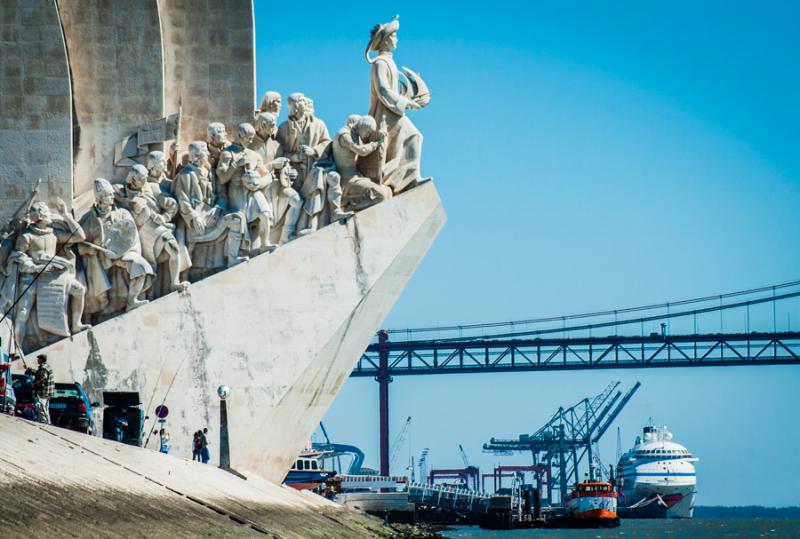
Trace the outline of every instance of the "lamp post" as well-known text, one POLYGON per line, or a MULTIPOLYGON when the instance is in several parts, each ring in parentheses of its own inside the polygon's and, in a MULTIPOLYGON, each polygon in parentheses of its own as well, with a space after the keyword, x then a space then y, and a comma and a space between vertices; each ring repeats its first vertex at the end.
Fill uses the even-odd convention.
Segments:
POLYGON ((227 404, 226 400, 230 394, 230 388, 225 385, 220 385, 216 391, 220 400, 220 462, 219 467, 226 470, 230 470, 230 451, 227 412, 227 404))

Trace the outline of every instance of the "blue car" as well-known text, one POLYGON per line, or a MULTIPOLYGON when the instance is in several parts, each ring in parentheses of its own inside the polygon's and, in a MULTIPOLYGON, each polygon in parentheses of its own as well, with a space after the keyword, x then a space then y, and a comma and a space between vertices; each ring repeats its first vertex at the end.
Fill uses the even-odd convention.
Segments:
POLYGON ((92 408, 100 405, 90 401, 80 383, 73 382, 71 383, 55 383, 54 391, 49 403, 50 420, 52 425, 90 434, 94 433, 95 427, 92 408))

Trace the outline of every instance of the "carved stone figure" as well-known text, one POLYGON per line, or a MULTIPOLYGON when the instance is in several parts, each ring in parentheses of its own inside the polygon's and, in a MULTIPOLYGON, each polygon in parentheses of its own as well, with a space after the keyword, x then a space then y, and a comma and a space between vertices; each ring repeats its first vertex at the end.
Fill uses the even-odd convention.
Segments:
POLYGON ((351 216, 354 212, 342 210, 342 198, 341 175, 334 169, 336 168, 332 153, 332 145, 329 144, 320 160, 315 162, 311 171, 303 184, 301 195, 304 201, 303 208, 298 224, 299 234, 304 235, 335 221, 351 216))
POLYGON ((35 345, 46 344, 49 340, 47 334, 64 337, 90 327, 81 323, 86 289, 76 278, 74 256, 68 246, 87 240, 84 231, 68 212, 65 203, 59 199, 58 206, 60 216, 54 219, 46 203, 40 201, 32 204, 29 213, 30 224, 20 232, 16 240, 15 249, 9 258, 2 293, 5 302, 11 303, 21 295, 13 314, 16 337, 21 344, 27 339, 35 345), (60 245, 65 245, 66 249, 61 256, 57 255, 60 245), (61 225, 54 227, 54 220, 61 225), (30 285, 26 293, 22 292, 30 285))
POLYGON ((131 310, 148 302, 139 296, 149 288, 154 272, 152 267, 142 254, 141 240, 135 220, 129 211, 115 205, 113 186, 106 180, 98 177, 94 184, 95 205, 81 218, 80 223, 86 234, 87 242, 102 247, 102 251, 84 244, 78 244, 78 250, 83 259, 86 274, 87 296, 84 315, 94 318, 107 317, 122 310, 131 310))
POLYGON ((281 97, 279 93, 274 91, 267 91, 263 97, 259 108, 259 112, 264 113, 264 112, 272 114, 276 120, 279 118, 281 110, 281 97))
POLYGON ((248 259, 240 251, 247 232, 245 216, 240 212, 226 213, 225 199, 219 196, 219 187, 212 180, 209 173, 208 163, 209 153, 207 144, 201 141, 196 141, 189 144, 188 165, 181 170, 175 180, 175 191, 182 221, 180 225, 185 231, 185 235, 192 262, 190 273, 190 280, 196 280, 211 274, 225 267, 229 267, 248 259))
POLYGON ((151 288, 152 298, 157 298, 184 286, 180 279, 180 274, 191 266, 187 250, 180 245, 173 232, 176 226, 171 223, 178 211, 177 201, 161 192, 157 184, 148 181, 148 171, 143 165, 134 165, 126 178, 126 185, 116 190, 116 199, 120 206, 130 211, 138 228, 141 242, 142 254, 151 266, 156 269, 156 278, 151 288))
POLYGON ((212 173, 212 177, 214 177, 216 168, 220 154, 230 143, 228 140, 226 129, 224 124, 219 122, 213 122, 208 125, 207 132, 208 137, 207 141, 208 153, 208 165, 209 169, 212 173))
POLYGON ((289 95, 288 102, 290 113, 288 118, 280 126, 278 130, 277 139, 281 147, 281 156, 288 157, 292 167, 297 171, 297 177, 294 181, 294 189, 299 192, 315 161, 321 157, 331 139, 324 123, 308 111, 309 103, 303 94, 297 92, 289 95))
POLYGON ((267 190, 268 200, 272 203, 274 223, 270 238, 273 243, 284 244, 294 239, 296 235, 298 221, 302 208, 303 202, 300 196, 292 187, 297 175, 296 171, 291 167, 287 158, 279 158, 273 162, 276 177, 276 181, 272 182, 267 190))
POLYGON ((174 196, 173 184, 173 180, 167 177, 168 166, 168 161, 165 155, 162 151, 151 151, 148 155, 147 159, 148 181, 158 186, 161 191, 170 196, 174 196))
POLYGON ((277 140, 277 118, 274 114, 267 112, 262 112, 256 116, 255 125, 256 134, 249 148, 257 152, 261 157, 264 164, 270 169, 272 169, 271 163, 278 157, 280 149, 280 144, 277 140))
MULTIPOLYGON (((423 107, 429 102, 430 96, 425 86, 423 92, 419 93, 419 76, 406 69, 406 78, 416 76, 417 89, 412 93, 401 90, 401 78, 393 57, 398 41, 399 20, 395 18, 392 22, 377 25, 372 29, 370 39, 365 52, 365 57, 371 65, 370 106, 369 113, 379 125, 385 120, 388 131, 384 155, 377 155, 372 158, 378 160, 380 172, 380 183, 388 185, 396 195, 420 179, 420 163, 422 143, 422 135, 406 115, 406 110, 415 110, 423 107), (370 57, 370 51, 376 51, 378 56, 370 57)), ((405 86, 406 90, 410 87, 410 83, 405 86)))
POLYGON ((266 189, 273 180, 271 173, 264 166, 259 154, 249 148, 256 134, 251 124, 243 123, 237 127, 235 141, 222 152, 216 169, 218 183, 227 187, 227 196, 228 210, 243 213, 252 232, 251 252, 255 253, 272 250, 276 247, 269 240, 273 215, 271 205, 267 202, 266 189))
POLYGON ((385 140, 386 132, 377 130, 374 118, 367 116, 351 115, 344 126, 337 132, 332 145, 332 152, 337 171, 341 177, 343 196, 343 206, 349 210, 358 211, 392 197, 392 190, 387 186, 379 183, 377 170, 369 171, 369 156, 379 155, 379 151, 385 140))

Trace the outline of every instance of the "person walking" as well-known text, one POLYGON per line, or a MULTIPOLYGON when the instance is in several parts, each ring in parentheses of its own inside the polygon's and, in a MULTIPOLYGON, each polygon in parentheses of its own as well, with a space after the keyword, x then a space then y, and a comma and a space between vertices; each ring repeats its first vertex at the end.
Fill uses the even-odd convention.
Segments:
POLYGON ((200 431, 196 431, 193 436, 192 449, 193 447, 192 453, 193 461, 201 461, 201 453, 202 447, 200 435, 201 433, 200 431))
POLYGON ((47 356, 44 354, 37 355, 38 367, 34 374, 34 393, 38 400, 39 411, 38 416, 38 420, 43 423, 50 424, 49 405, 49 401, 54 391, 54 387, 55 383, 52 369, 47 363, 47 356))
POLYGON ((209 450, 207 437, 208 431, 207 427, 200 432, 201 448, 201 459, 204 464, 208 463, 210 459, 210 450, 209 450))
POLYGON ((168 432, 163 428, 161 428, 159 433, 160 437, 160 452, 168 455, 169 449, 169 443, 170 437, 168 432))

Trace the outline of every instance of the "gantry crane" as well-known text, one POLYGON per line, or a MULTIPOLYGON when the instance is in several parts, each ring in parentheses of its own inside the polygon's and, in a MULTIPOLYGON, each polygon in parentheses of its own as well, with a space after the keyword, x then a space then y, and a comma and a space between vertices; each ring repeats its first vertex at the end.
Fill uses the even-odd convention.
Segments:
POLYGON ((497 454, 507 454, 511 451, 532 453, 533 465, 544 464, 550 470, 546 498, 553 503, 553 490, 559 490, 559 500, 565 501, 568 491, 568 483, 577 484, 580 480, 579 465, 584 456, 588 456, 590 481, 595 478, 593 447, 601 437, 641 385, 638 381, 624 396, 618 389, 620 382, 613 382, 592 399, 586 398, 568 408, 560 407, 547 423, 533 434, 522 434, 517 440, 492 438, 483 448, 485 452, 497 454))

